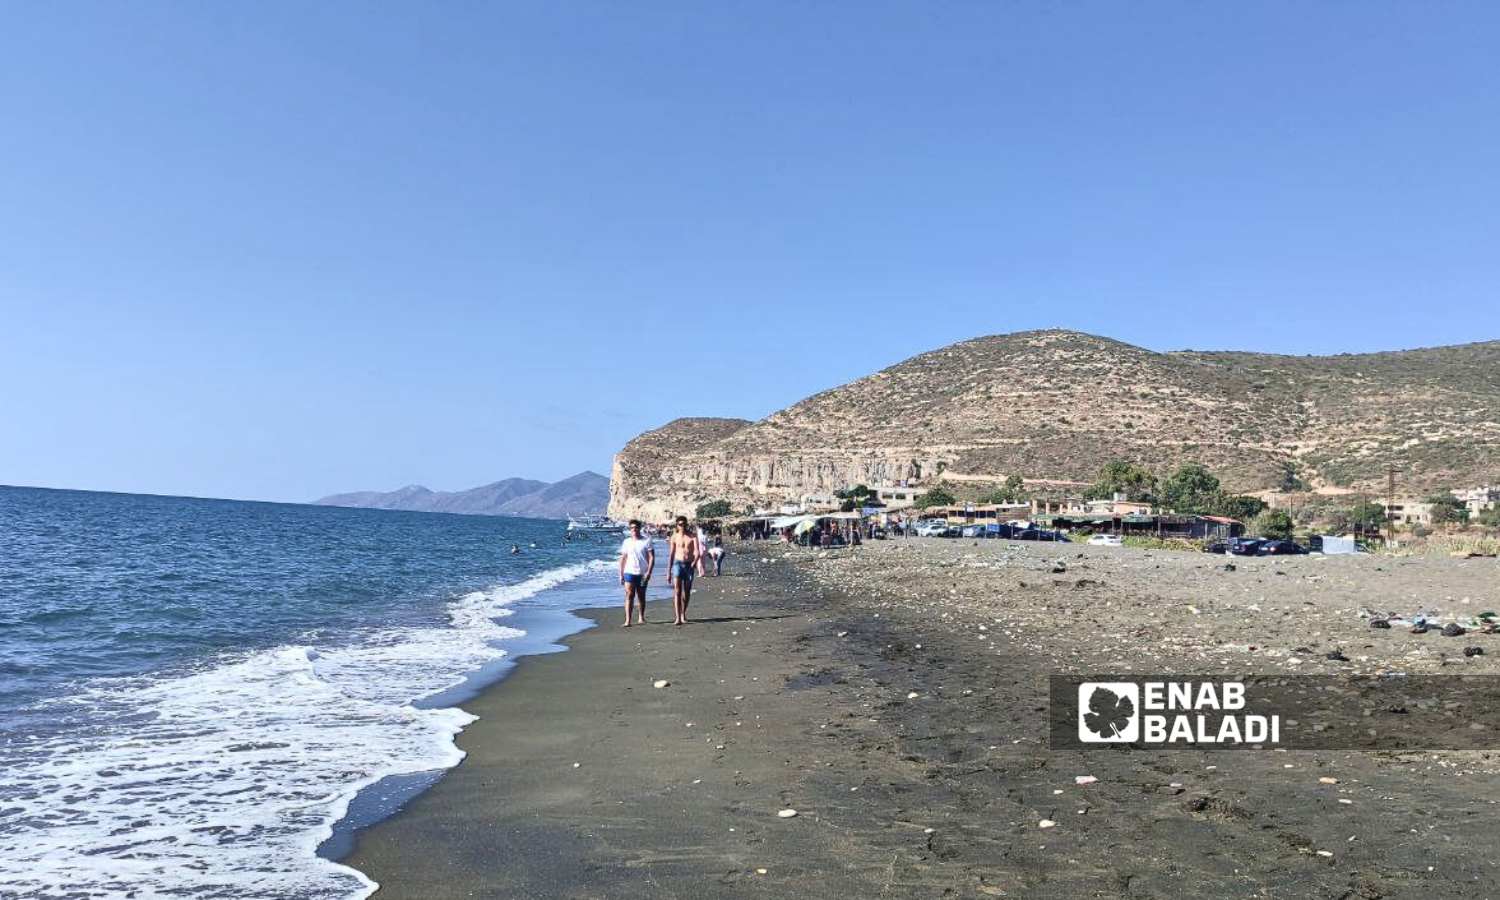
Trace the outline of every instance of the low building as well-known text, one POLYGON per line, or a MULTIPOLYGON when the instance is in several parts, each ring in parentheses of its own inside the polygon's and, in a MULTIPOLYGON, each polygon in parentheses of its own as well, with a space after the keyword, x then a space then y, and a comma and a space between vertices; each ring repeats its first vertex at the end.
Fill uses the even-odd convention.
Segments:
POLYGON ((897 510, 911 507, 922 491, 918 488, 903 485, 899 486, 882 486, 874 488, 876 495, 887 510, 897 510))
POLYGON ((1027 502, 1013 504, 971 504, 942 507, 931 507, 923 511, 924 516, 944 520, 951 524, 980 523, 1026 520, 1031 514, 1031 505, 1027 502))
POLYGON ((1203 540, 1224 539, 1243 535, 1246 527, 1239 521, 1228 517, 1193 515, 1116 514, 1054 515, 1047 524, 1056 529, 1086 529, 1091 531, 1133 536, 1203 540))
POLYGON ((1413 499, 1404 499, 1382 504, 1387 520, 1406 525, 1432 525, 1432 504, 1413 499))
POLYGON ((1471 519, 1477 518, 1482 512, 1500 505, 1500 485, 1488 485, 1479 487, 1452 492, 1454 497, 1463 503, 1468 512, 1471 519))
POLYGON ((800 502, 802 509, 809 512, 838 510, 843 501, 831 494, 809 494, 801 495, 800 502))

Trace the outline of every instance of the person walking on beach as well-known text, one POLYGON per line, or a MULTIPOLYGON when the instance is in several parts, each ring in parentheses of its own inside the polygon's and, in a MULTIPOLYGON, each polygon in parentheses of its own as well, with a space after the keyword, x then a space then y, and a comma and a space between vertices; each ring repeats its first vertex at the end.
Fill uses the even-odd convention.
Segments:
POLYGON ((622 627, 631 627, 632 621, 633 601, 638 600, 640 624, 645 624, 646 585, 654 568, 655 556, 651 540, 642 536, 642 526, 640 520, 631 520, 629 524, 630 536, 623 540, 619 552, 619 564, 620 582, 624 589, 625 620, 622 627))
POLYGON ((712 545, 707 552, 713 563, 714 569, 713 573, 716 578, 721 575, 722 563, 725 553, 722 543, 722 538, 715 538, 712 545))
POLYGON ((701 542, 691 529, 686 516, 678 516, 670 539, 669 562, 669 583, 673 588, 675 625, 686 625, 686 615, 689 603, 693 579, 702 562, 701 542))

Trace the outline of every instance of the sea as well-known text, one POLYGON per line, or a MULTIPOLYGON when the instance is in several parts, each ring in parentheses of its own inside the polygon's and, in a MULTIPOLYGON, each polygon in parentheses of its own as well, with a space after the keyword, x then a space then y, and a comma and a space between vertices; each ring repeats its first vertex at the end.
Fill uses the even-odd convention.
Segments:
POLYGON ((566 539, 560 521, 0 487, 0 895, 9 898, 352 898, 368 896, 376 885, 339 861, 357 829, 389 814, 463 758, 454 738, 472 720, 461 705, 527 654, 559 650, 558 639, 589 624, 570 610, 617 603, 613 537, 566 539))

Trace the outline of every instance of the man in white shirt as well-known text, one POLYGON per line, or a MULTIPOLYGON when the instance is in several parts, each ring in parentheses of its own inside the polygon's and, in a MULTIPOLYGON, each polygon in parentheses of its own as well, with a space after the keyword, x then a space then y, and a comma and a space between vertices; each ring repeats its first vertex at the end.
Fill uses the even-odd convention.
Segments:
POLYGON ((624 627, 630 627, 632 622, 633 599, 639 597, 639 623, 645 624, 646 585, 654 568, 655 556, 650 538, 642 535, 641 521, 632 519, 629 523, 630 536, 623 540, 619 553, 619 565, 620 583, 624 588, 625 616, 624 627))

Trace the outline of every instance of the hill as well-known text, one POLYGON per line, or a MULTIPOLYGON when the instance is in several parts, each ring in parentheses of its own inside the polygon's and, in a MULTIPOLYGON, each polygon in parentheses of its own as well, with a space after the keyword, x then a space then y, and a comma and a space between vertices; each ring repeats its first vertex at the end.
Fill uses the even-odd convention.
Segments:
POLYGON ((451 492, 433 491, 418 485, 408 486, 392 492, 358 492, 330 495, 314 502, 319 505, 485 515, 507 515, 543 518, 563 518, 569 515, 591 515, 603 513, 608 501, 610 483, 604 476, 591 472, 584 472, 554 483, 520 478, 511 478, 463 491, 451 492))
POLYGON ((1323 357, 1200 351, 1157 352, 1077 331, 1050 330, 981 337, 922 354, 856 381, 815 395, 752 424, 737 420, 680 420, 632 440, 616 457, 610 514, 652 516, 722 497, 737 505, 767 506, 860 483, 873 485, 901 481, 998 482, 1013 473, 1029 479, 1091 480, 1103 462, 1120 457, 1162 472, 1190 459, 1208 465, 1234 491, 1274 490, 1294 477, 1323 491, 1379 489, 1388 466, 1396 466, 1406 494, 1483 483, 1500 474, 1500 341, 1426 349, 1323 357))

